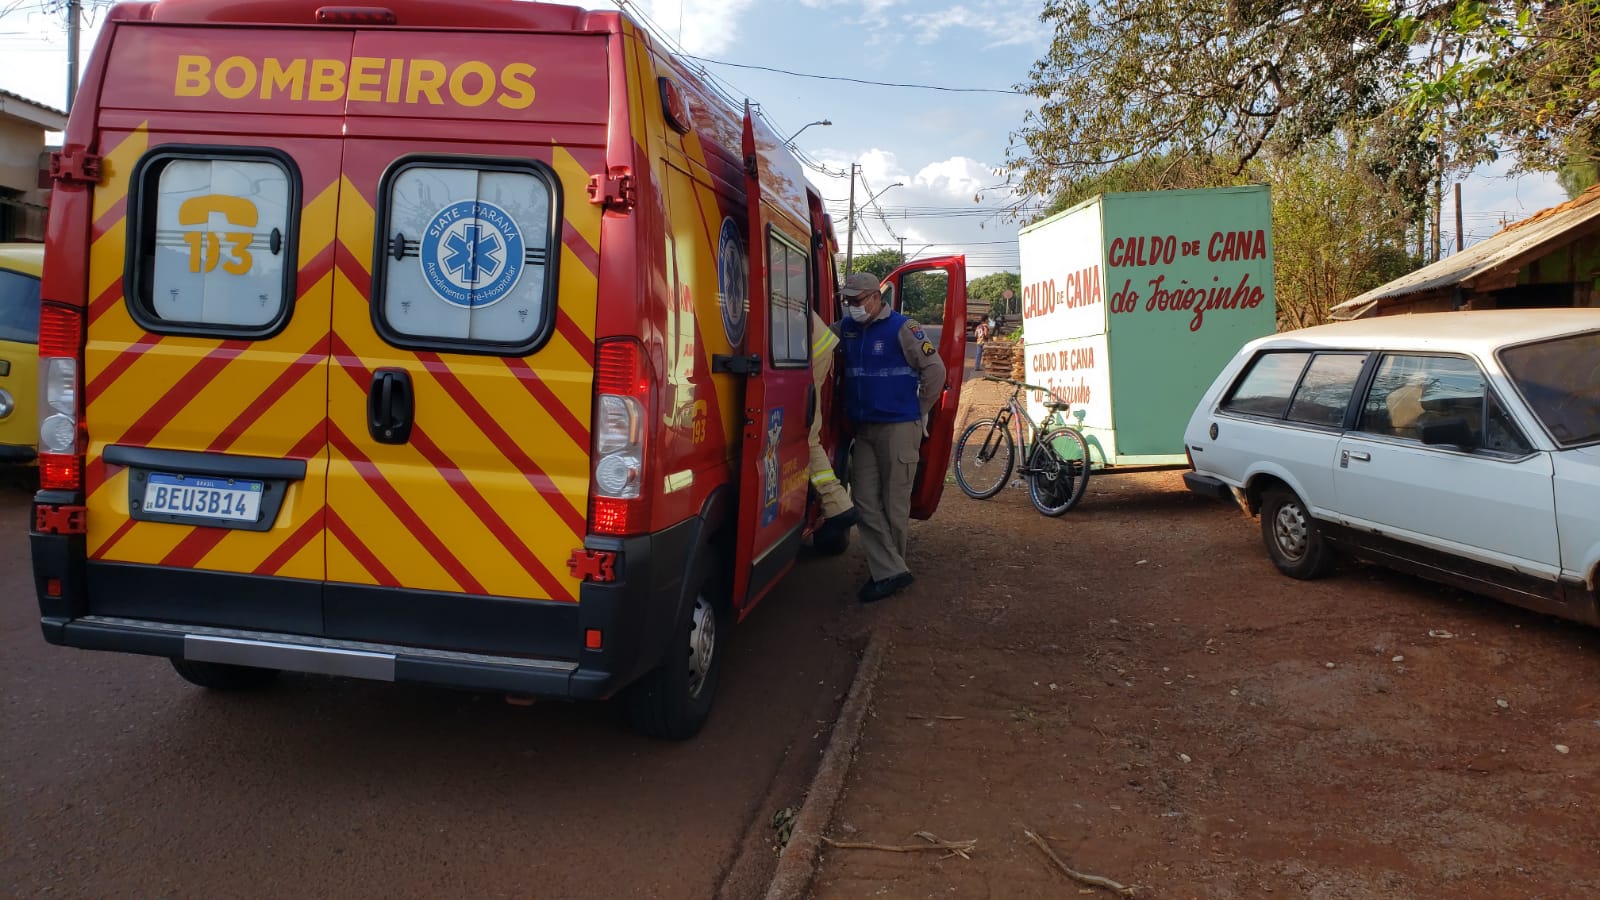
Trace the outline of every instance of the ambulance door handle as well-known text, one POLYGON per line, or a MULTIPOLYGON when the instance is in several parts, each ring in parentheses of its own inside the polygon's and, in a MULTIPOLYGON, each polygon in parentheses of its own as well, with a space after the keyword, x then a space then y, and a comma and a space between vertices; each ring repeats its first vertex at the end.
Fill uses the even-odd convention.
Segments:
POLYGON ((389 444, 404 444, 409 440, 414 414, 414 394, 409 373, 403 368, 378 369, 373 376, 368 398, 369 433, 376 442, 389 444))

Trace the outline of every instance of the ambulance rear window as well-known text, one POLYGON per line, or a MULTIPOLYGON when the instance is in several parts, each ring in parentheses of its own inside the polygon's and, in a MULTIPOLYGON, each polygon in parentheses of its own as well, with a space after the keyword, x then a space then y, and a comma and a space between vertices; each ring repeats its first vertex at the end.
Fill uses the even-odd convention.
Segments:
POLYGON ((543 344, 553 329, 560 215, 558 181, 549 168, 534 162, 415 158, 397 163, 383 178, 373 301, 378 325, 386 340, 400 347, 525 356, 543 344))
POLYGON ((129 201, 130 236, 125 288, 130 311, 143 328, 155 332, 261 338, 276 332, 287 322, 294 294, 295 246, 299 190, 297 175, 290 161, 271 151, 224 148, 168 149, 155 150, 140 161, 133 175, 129 201))

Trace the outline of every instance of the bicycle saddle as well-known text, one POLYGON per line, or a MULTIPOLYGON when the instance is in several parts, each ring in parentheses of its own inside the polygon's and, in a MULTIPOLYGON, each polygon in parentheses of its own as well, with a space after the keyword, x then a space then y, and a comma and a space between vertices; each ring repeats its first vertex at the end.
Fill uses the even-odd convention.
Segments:
POLYGON ((1043 405, 1048 410, 1053 410, 1065 411, 1070 408, 1070 403, 1057 400, 1046 400, 1043 405))

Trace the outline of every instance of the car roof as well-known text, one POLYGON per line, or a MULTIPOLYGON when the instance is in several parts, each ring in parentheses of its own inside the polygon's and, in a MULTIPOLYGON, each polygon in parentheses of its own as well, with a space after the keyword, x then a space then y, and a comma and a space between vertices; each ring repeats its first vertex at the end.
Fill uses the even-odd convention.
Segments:
POLYGON ((0 243, 0 268, 8 269, 36 277, 41 277, 44 251, 44 245, 36 243, 0 243))
POLYGON ((1374 317, 1322 325, 1272 335, 1255 342, 1255 346, 1378 349, 1450 350, 1488 354, 1501 347, 1574 333, 1600 329, 1600 309, 1558 309, 1494 310, 1446 312, 1374 317))

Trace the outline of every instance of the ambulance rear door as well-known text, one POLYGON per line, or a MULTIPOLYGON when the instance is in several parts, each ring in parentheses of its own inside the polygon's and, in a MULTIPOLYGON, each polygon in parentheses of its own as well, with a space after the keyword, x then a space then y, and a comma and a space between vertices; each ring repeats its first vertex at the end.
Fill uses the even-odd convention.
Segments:
POLYGON ((747 104, 744 126, 750 274, 749 309, 743 353, 717 362, 720 369, 746 374, 733 600, 741 614, 754 606, 795 562, 802 537, 809 479, 807 442, 814 399, 810 363, 811 298, 818 289, 809 257, 810 229, 799 219, 788 222, 777 202, 789 199, 802 214, 806 208, 804 194, 785 198, 783 189, 803 190, 804 180, 782 168, 786 156, 769 130, 755 124, 747 104))
MULTIPOLYGON (((123 21, 115 22, 97 110, 97 138, 103 176, 95 190, 87 269, 89 305, 83 376, 87 446, 89 613, 102 616, 314 634, 321 631, 329 331, 342 121, 339 103, 304 103, 306 68, 292 68, 301 98, 262 88, 261 34, 254 29, 123 21)), ((337 31, 283 28, 271 40, 309 58, 340 61, 349 57, 351 35, 337 31)))
POLYGON ((573 660, 581 653, 577 606, 579 583, 566 564, 587 533, 600 212, 586 194, 590 173, 603 172, 609 102, 606 35, 374 30, 355 33, 338 224, 329 397, 329 533, 325 611, 328 636, 573 660))
POLYGON ((883 281, 892 287, 891 304, 899 311, 916 319, 918 310, 943 309, 943 318, 936 349, 946 367, 945 387, 939 400, 931 410, 927 436, 922 443, 921 458, 912 493, 910 516, 926 520, 933 515, 941 497, 949 464, 965 359, 966 274, 964 255, 917 260, 897 268, 883 281))

